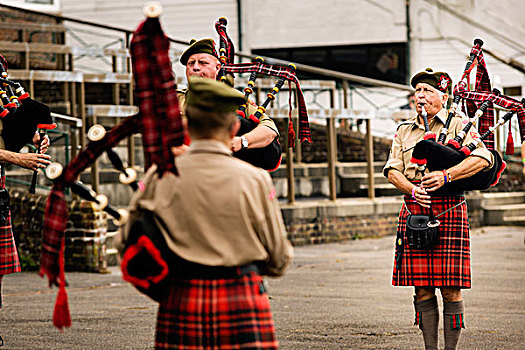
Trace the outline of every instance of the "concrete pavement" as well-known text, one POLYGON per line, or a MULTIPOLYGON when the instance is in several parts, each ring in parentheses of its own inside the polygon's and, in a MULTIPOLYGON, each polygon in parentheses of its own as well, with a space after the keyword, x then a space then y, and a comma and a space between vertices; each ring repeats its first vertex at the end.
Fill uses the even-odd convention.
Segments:
MULTIPOLYGON (((395 288, 391 286, 391 273, 394 237, 386 237, 330 244, 297 247, 293 265, 283 278, 269 280, 271 301, 281 349, 291 350, 316 349, 423 349, 422 336, 413 325, 412 288, 395 288)), ((122 281, 118 269, 112 268, 112 274, 67 273, 69 284, 68 292, 73 322, 72 328, 60 333, 51 324, 56 289, 48 290, 46 282, 35 273, 21 273, 5 277, 3 283, 4 307, 0 312, 0 335, 4 340, 4 349, 149 349, 153 348, 156 304, 122 281)), ((464 292, 466 307, 466 328, 460 341, 460 349, 524 349, 525 330, 525 252, 523 227, 485 227, 472 231, 473 288, 464 292)))

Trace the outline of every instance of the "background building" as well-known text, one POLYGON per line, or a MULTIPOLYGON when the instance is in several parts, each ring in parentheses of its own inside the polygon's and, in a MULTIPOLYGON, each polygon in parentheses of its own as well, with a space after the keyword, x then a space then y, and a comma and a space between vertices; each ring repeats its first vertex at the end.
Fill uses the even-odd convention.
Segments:
MULTIPOLYGON (((213 23, 221 16, 227 17, 229 34, 237 45, 237 50, 245 53, 256 54, 405 85, 414 73, 428 67, 449 71, 454 81, 459 78, 474 38, 483 38, 486 60, 493 85, 509 95, 522 97, 525 86, 525 27, 522 16, 525 11, 525 2, 517 0, 502 0, 495 6, 491 0, 395 0, 389 1, 361 0, 163 0, 162 24, 168 36, 186 43, 192 38, 217 37, 213 23), (511 62, 521 67, 521 71, 501 61, 511 62), (495 53, 500 59, 494 58, 490 53, 495 53)), ((142 8, 145 0, 6 0, 1 2, 33 9, 43 10, 85 20, 132 30, 143 19, 142 8)), ((351 88, 351 109, 388 113, 406 104, 407 92, 402 90, 369 87, 356 83, 351 88)), ((121 38, 102 37, 80 31, 68 30, 65 42, 88 45, 125 46, 121 38)), ((177 63, 177 56, 186 46, 174 44, 174 71, 183 80, 183 67, 177 63)), ((93 64, 91 59, 75 68, 96 71, 99 63, 93 64)), ((311 104, 326 104, 326 98, 310 97, 311 104)), ((343 107, 342 97, 336 97, 336 106, 343 107)))

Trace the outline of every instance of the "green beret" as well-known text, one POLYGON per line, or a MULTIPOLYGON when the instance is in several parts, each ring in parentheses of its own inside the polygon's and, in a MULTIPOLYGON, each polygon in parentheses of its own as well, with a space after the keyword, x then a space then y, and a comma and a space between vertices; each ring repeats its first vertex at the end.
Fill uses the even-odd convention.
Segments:
POLYGON ((186 106, 194 106, 204 111, 225 112, 235 112, 238 108, 238 107, 246 102, 243 93, 225 84, 212 79, 193 76, 188 77, 189 86, 186 95, 186 106))
POLYGON ((190 46, 184 51, 180 58, 181 64, 186 65, 189 59, 193 54, 202 53, 206 53, 218 58, 218 56, 215 48, 215 44, 213 39, 202 39, 198 41, 193 38, 190 42, 190 46))
POLYGON ((445 72, 433 72, 432 68, 427 68, 426 70, 418 73, 412 77, 411 82, 411 86, 415 88, 418 83, 426 83, 432 86, 441 92, 446 93, 450 95, 452 88, 452 81, 449 75, 445 72))

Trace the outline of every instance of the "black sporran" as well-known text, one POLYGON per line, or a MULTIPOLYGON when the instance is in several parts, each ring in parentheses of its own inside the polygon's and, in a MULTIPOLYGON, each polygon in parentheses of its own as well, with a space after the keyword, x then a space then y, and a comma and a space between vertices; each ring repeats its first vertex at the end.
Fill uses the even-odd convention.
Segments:
POLYGON ((408 244, 411 248, 418 249, 432 249, 438 240, 438 229, 439 221, 435 220, 432 221, 429 215, 417 215, 411 214, 407 216, 406 225, 406 233, 408 244))

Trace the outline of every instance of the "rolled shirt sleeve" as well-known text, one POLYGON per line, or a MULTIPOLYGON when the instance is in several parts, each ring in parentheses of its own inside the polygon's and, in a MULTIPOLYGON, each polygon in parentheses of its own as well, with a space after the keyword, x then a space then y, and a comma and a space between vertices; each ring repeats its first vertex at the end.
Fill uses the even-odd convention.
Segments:
MULTIPOLYGON (((278 129, 275 124, 273 120, 267 115, 264 112, 259 120, 260 122, 257 127, 260 127, 264 126, 269 128, 273 131, 279 136, 280 135, 278 129)), ((257 105, 251 101, 248 101, 247 108, 247 115, 254 115, 257 111, 257 105)))
POLYGON ((387 162, 383 169, 383 174, 386 178, 388 175, 388 171, 391 169, 395 169, 403 173, 404 171, 404 164, 402 154, 402 148, 401 139, 396 131, 393 139, 391 148, 387 162))

